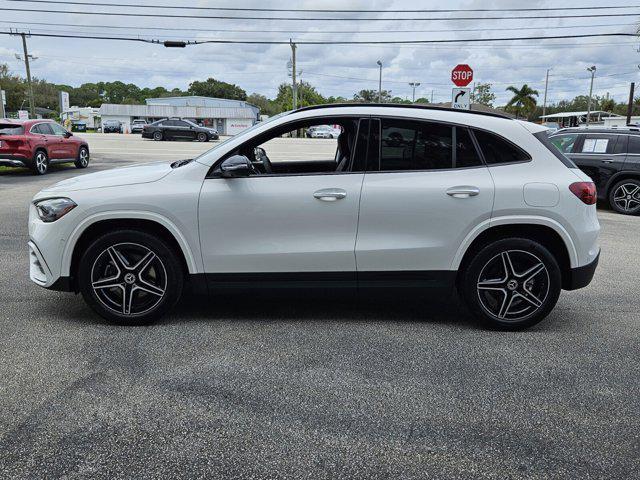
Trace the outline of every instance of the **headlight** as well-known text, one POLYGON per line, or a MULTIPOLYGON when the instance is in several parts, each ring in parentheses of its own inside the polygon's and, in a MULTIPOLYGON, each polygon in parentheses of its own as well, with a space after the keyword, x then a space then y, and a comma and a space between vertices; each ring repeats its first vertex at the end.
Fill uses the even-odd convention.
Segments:
POLYGON ((44 222, 48 223, 56 221, 78 205, 69 198, 52 198, 36 202, 35 205, 39 218, 44 222))

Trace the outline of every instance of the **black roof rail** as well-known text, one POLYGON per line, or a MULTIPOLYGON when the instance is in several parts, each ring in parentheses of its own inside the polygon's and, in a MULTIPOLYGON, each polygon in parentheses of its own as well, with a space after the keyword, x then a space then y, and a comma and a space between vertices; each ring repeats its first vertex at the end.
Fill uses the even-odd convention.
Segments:
POLYGON ((513 120, 513 118, 507 115, 495 112, 491 112, 472 110, 465 110, 455 109, 448 107, 435 106, 423 104, 405 104, 383 103, 335 103, 331 104, 323 104, 297 108, 294 112, 314 110, 327 108, 342 107, 375 107, 398 108, 406 108, 426 110, 445 111, 474 114, 513 120))

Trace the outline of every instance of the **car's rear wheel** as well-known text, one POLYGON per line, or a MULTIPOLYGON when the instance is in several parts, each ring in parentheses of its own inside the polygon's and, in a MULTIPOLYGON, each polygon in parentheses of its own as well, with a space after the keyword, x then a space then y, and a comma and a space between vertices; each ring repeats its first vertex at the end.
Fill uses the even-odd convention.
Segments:
POLYGON ((160 317, 173 307, 180 297, 183 285, 183 271, 177 255, 167 243, 156 236, 137 230, 119 230, 102 235, 89 246, 81 257, 78 275, 79 288, 85 300, 94 311, 108 320, 124 324, 141 324, 150 322, 160 317))
POLYGON ((208 137, 206 133, 200 132, 197 136, 197 140, 200 142, 206 142, 208 141, 208 137))
POLYGON ((546 317, 556 304, 561 290, 561 272, 557 261, 547 248, 535 241, 522 238, 510 238, 492 242, 476 253, 461 273, 461 293, 470 309, 478 319, 489 326, 512 330, 525 328, 536 324, 546 317))
POLYGON ((163 136, 162 132, 158 131, 157 131, 153 133, 153 140, 158 141, 159 141, 163 140, 163 136))
POLYGON ((89 163, 89 152, 87 147, 83 146, 82 145, 79 149, 78 156, 75 162, 74 163, 76 167, 81 169, 87 167, 89 163))
POLYGON ((47 173, 49 164, 49 160, 46 151, 42 150, 38 150, 35 154, 31 165, 31 169, 35 174, 39 175, 43 175, 47 173))
POLYGON ((626 179, 615 184, 611 189, 609 193, 609 202, 611 206, 616 212, 629 215, 634 215, 640 213, 640 180, 634 179, 626 179))

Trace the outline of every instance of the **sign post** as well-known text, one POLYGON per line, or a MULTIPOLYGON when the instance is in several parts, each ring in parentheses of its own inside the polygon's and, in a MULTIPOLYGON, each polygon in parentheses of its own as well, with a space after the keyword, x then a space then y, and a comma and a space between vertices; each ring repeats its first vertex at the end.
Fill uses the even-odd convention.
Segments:
POLYGON ((0 118, 5 118, 6 116, 5 108, 6 106, 6 93, 5 91, 0 89, 0 118))
POLYGON ((457 87, 452 89, 452 93, 451 108, 458 109, 469 110, 471 104, 470 100, 471 88, 465 88, 473 79, 473 71, 469 65, 465 64, 459 64, 451 71, 451 80, 457 87))

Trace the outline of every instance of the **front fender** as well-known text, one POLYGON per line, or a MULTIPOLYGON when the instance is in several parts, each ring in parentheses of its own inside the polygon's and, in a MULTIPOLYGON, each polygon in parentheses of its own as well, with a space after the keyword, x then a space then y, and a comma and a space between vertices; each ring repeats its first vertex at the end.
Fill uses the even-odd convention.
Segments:
POLYGON ((202 264, 195 259, 202 256, 195 257, 193 251, 187 240, 173 222, 161 215, 153 212, 143 211, 121 210, 123 211, 110 211, 97 213, 89 216, 77 225, 70 235, 66 242, 63 252, 61 266, 61 276, 70 276, 70 272, 73 253, 78 241, 87 228, 100 221, 124 219, 128 220, 135 219, 147 220, 155 222, 163 226, 171 233, 178 244, 184 256, 188 270, 190 274, 202 272, 202 264))

